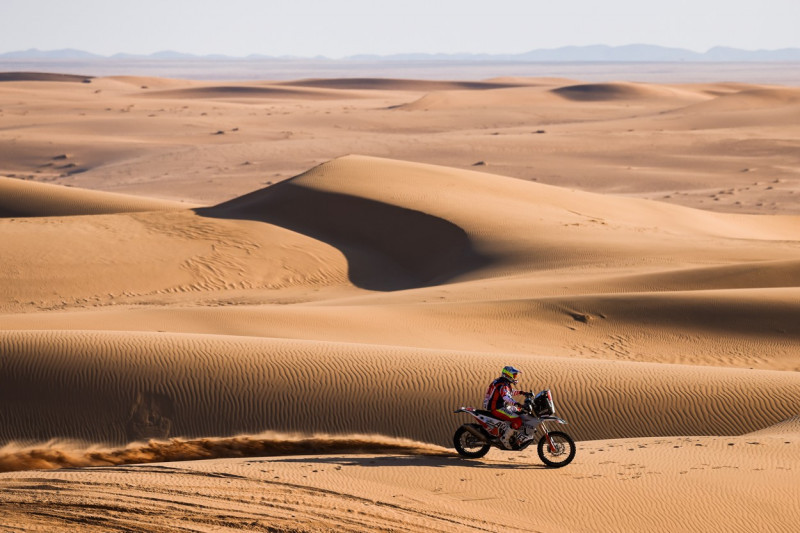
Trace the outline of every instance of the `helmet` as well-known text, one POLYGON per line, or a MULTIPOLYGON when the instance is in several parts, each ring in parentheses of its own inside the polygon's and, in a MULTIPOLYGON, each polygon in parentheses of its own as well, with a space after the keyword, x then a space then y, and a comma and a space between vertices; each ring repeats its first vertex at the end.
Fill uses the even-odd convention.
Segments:
POLYGON ((518 380, 518 376, 521 372, 521 371, 512 366, 505 366, 502 370, 501 377, 508 379, 512 384, 517 384, 518 380))

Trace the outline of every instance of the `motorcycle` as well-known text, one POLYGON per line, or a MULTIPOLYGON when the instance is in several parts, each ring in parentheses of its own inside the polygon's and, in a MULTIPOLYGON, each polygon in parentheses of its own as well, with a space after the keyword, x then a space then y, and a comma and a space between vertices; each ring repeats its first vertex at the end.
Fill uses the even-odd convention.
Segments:
POLYGON ((566 466, 574 459, 576 452, 574 440, 564 431, 548 431, 546 423, 568 424, 565 420, 555 416, 555 410, 551 393, 548 388, 535 395, 531 392, 524 393, 526 398, 520 409, 520 415, 523 423, 510 440, 510 447, 505 446, 501 439, 504 427, 507 422, 494 417, 490 411, 477 409, 473 407, 460 407, 455 413, 463 412, 473 416, 478 423, 470 423, 460 426, 456 431, 453 438, 455 448, 461 456, 473 459, 484 457, 493 446, 503 450, 522 451, 534 442, 537 434, 541 430, 542 435, 537 444, 538 456, 547 467, 558 468, 566 466))

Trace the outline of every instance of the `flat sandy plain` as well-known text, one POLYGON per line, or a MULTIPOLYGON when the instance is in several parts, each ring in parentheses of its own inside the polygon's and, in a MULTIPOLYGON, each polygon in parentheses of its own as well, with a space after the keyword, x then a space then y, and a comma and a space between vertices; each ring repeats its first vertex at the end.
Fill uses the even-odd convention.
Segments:
POLYGON ((268 82, 203 82, 156 78, 4 74, 0 77, 0 373, 0 531, 507 531, 794 531, 800 523, 800 128, 800 88, 730 81, 676 84, 510 77, 471 81, 353 78, 268 82), (465 415, 452 415, 454 407, 479 404, 486 386, 506 363, 523 368, 523 389, 551 388, 567 429, 579 441, 576 461, 562 470, 545 470, 532 450, 517 454, 497 451, 476 462, 454 457, 449 439, 465 415))

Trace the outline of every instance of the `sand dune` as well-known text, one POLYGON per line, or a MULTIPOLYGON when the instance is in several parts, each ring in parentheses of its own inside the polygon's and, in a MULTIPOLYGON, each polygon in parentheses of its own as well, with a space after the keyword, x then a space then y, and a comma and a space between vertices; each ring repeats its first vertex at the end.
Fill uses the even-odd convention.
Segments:
POLYGON ((173 330, 424 347, 491 350, 492 346, 512 353, 576 353, 602 358, 796 370, 792 351, 798 332, 792 317, 797 313, 795 218, 715 214, 640 200, 599 196, 479 173, 351 155, 320 166, 297 177, 210 208, 193 211, 109 215, 105 217, 34 221, 8 225, 3 261, 10 280, 6 311, 51 309, 172 300, 177 304, 242 297, 249 306, 223 309, 136 309, 124 320, 109 309, 62 315, 21 315, 3 320, 4 328, 173 330), (320 304, 297 310, 254 306, 281 297, 275 290, 295 290, 291 298, 320 304), (402 290, 426 288, 435 292, 404 295, 402 290), (393 328, 396 321, 415 326, 410 330, 393 328), (330 301, 332 289, 341 301, 330 301), (387 295, 358 293, 364 289, 387 295))
POLYGON ((181 87, 177 84, 165 85, 163 81, 140 78, 115 77, 110 79, 118 80, 149 89, 157 89, 147 91, 145 96, 154 99, 193 99, 230 100, 255 98, 264 99, 331 100, 365 98, 364 91, 418 92, 423 91, 464 91, 469 92, 493 90, 538 85, 531 80, 470 82, 415 80, 377 78, 314 79, 272 83, 259 83, 228 85, 216 85, 195 82, 192 87, 181 87))
MULTIPOLYGON (((493 90, 476 91, 452 89, 432 91, 416 101, 397 107, 407 111, 420 111, 491 108, 500 110, 511 108, 555 116, 567 116, 562 110, 566 101, 571 103, 572 113, 581 109, 584 113, 574 118, 585 120, 590 117, 596 119, 615 114, 606 104, 623 102, 627 105, 634 105, 638 109, 643 106, 668 108, 677 108, 709 100, 709 94, 690 87, 666 86, 655 86, 648 84, 618 83, 561 85, 564 80, 544 80, 538 85, 486 87, 493 90), (554 107, 559 113, 553 113, 554 107)), ((548 116, 548 121, 554 120, 548 116)))
POLYGON ((190 207, 183 203, 152 199, 113 193, 74 189, 56 185, 32 182, 0 177, 0 217, 47 217, 89 215, 149 211, 179 210, 190 207))
MULTIPOLYGON (((389 203, 383 198, 372 198, 355 189, 357 183, 371 179, 370 161, 355 158, 355 162, 342 169, 337 168, 322 180, 316 179, 316 175, 325 173, 328 167, 348 164, 342 160, 304 175, 210 209, 198 211, 203 215, 224 218, 246 218, 264 221, 302 233, 335 246, 348 257, 350 280, 358 286, 381 290, 392 290, 440 282, 463 272, 477 268, 486 260, 472 248, 469 236, 461 227, 443 218, 415 209, 404 202, 389 203), (345 190, 316 185, 321 181, 333 181, 340 176, 348 182, 345 190)), ((430 195, 437 195, 438 184, 431 183, 430 195)), ((405 183, 400 186, 409 192, 414 183, 405 183)), ((385 173, 381 178, 386 182, 393 178, 385 173)), ((388 173, 396 172, 387 164, 388 173)))
MULTIPOLYGON (((503 354, 462 352, 311 341, 158 333, 56 331, 2 332, 5 375, 2 389, 3 441, 44 441, 57 437, 97 442, 123 443, 144 438, 220 436, 269 430, 297 432, 376 433, 447 445, 461 418, 450 414, 458 405, 479 403, 486 381, 509 357, 503 354)), ((762 428, 794 415, 800 408, 800 390, 796 373, 598 361, 515 354, 513 361, 530 372, 530 383, 553 387, 561 414, 570 421, 569 431, 582 440, 628 436, 713 435, 739 434, 762 428)))
MULTIPOLYGON (((364 300, 322 303, 330 296, 302 295, 301 301, 319 300, 322 306, 297 311, 267 308, 132 312, 126 325, 113 318, 118 312, 12 317, 4 320, 5 328, 158 329, 157 323, 184 332, 256 335, 439 348, 498 347, 509 352, 567 352, 600 342, 607 351, 578 349, 580 354, 619 359, 796 369, 791 349, 798 332, 792 318, 796 313, 796 218, 723 215, 631 199, 605 197, 478 173, 352 155, 320 166, 293 179, 210 208, 172 213, 119 214, 95 219, 76 218, 8 225, 4 258, 9 279, 7 310, 135 303, 195 294, 198 299, 242 298, 242 291, 335 289, 340 297, 364 289, 398 295, 364 300), (432 295, 438 306, 425 305, 425 293, 406 297, 398 290, 443 287, 432 295), (397 319, 414 326, 415 335, 391 328, 397 319), (768 338, 756 357, 744 355, 768 338), (353 325, 342 330, 338 317, 349 317, 353 325), (630 327, 641 333, 637 336, 623 335, 630 327), (644 258, 632 269, 631 256, 644 258), (47 286, 37 281, 50 275, 47 286), (698 341, 704 350, 691 350, 698 341)), ((263 292, 251 304, 275 297, 263 292)))
POLYGON ((180 99, 190 98, 203 99, 261 98, 268 98, 321 99, 335 99, 354 98, 355 95, 315 89, 306 89, 279 87, 249 86, 234 85, 232 86, 204 86, 191 88, 150 91, 146 95, 151 98, 180 99))
POLYGON ((150 76, 117 75, 99 78, 97 78, 92 82, 104 86, 123 86, 127 89, 137 89, 144 90, 155 89, 184 88, 206 84, 203 82, 165 78, 150 76))
POLYGON ((705 100, 706 98, 694 91, 663 86, 656 86, 649 84, 641 84, 617 82, 613 83, 580 84, 561 87, 552 90, 552 92, 566 99, 580 102, 585 101, 627 101, 663 99, 677 100, 684 99, 690 101, 705 100))
POLYGON ((298 82, 204 82, 120 76, 92 79, 90 83, 50 83, 11 80, 0 87, 0 109, 6 129, 0 139, 0 173, 40 181, 54 180, 75 186, 214 205, 300 173, 313 166, 351 152, 465 168, 482 161, 491 173, 595 192, 634 195, 707 210, 727 212, 796 214, 790 195, 800 193, 796 172, 792 107, 759 107, 737 112, 693 112, 690 106, 746 92, 792 90, 775 86, 734 83, 671 84, 597 83, 592 85, 635 88, 639 96, 628 99, 579 101, 563 98, 551 90, 582 85, 580 80, 506 77, 478 82, 378 79, 302 80, 298 82), (60 153, 72 153, 79 172, 67 173, 42 167, 60 153), (266 90, 301 90, 306 92, 266 97, 266 90), (193 95, 167 98, 152 95, 163 90, 193 95), (238 89, 265 96, 235 96, 238 89), (311 97, 320 90, 338 98, 311 97), (230 87, 235 91, 214 91, 213 87, 230 87))
POLYGON ((800 104, 800 89, 794 88, 751 88, 753 89, 740 91, 730 94, 726 94, 707 102, 695 105, 694 110, 703 111, 718 111, 761 110, 777 107, 800 104))
POLYGON ((69 74, 46 73, 30 72, 0 72, 0 82, 36 81, 39 82, 84 82, 93 78, 92 76, 85 76, 69 74))
MULTIPOLYGON (((300 187, 300 201, 313 202, 313 193, 329 193, 339 195, 332 203, 336 205, 352 197, 437 215, 482 238, 495 242, 503 231, 530 229, 532 224, 556 226, 560 223, 576 222, 584 235, 600 227, 601 231, 641 233, 642 229, 657 227, 665 233, 696 234, 720 237, 787 240, 791 238, 797 217, 753 217, 718 214, 633 199, 605 196, 520 181, 499 176, 422 164, 359 156, 346 156, 316 167, 286 182, 201 212, 213 215, 217 213, 232 218, 245 216, 258 217, 260 212, 272 212, 272 196, 279 202, 289 201, 290 192, 300 187), (529 209, 508 209, 516 204, 529 209)), ((357 210, 349 217, 362 221, 372 222, 378 213, 364 214, 357 210)), ((519 240, 519 248, 540 239, 540 235, 532 234, 519 240)), ((316 223, 338 223, 333 215, 321 216, 316 223)), ((313 203, 315 208, 309 216, 322 206, 313 203)), ((560 232, 568 234, 571 230, 561 228, 560 232)), ((407 232, 413 234, 417 227, 407 232)))
POLYGON ((281 85, 335 89, 362 90, 397 90, 410 91, 469 90, 482 90, 527 85, 535 83, 529 79, 520 78, 516 79, 501 79, 482 81, 447 81, 377 78, 325 78, 323 79, 311 79, 281 82, 281 85))
POLYGON ((671 115, 677 115, 685 127, 709 129, 726 128, 737 128, 774 127, 796 123, 800 114, 800 88, 750 88, 749 89, 721 95, 711 100, 690 105, 683 109, 673 111, 671 115))
POLYGON ((6 304, 18 305, 37 303, 43 307, 62 308, 89 301, 114 305, 131 296, 164 297, 159 295, 243 289, 275 289, 294 286, 310 287, 342 284, 346 279, 346 264, 340 252, 329 246, 299 234, 274 226, 263 228, 253 223, 237 223, 200 217, 189 211, 177 211, 67 218, 26 219, 25 224, 8 221, 3 232, 3 245, 8 251, 1 260, 5 269, 8 285, 4 290, 6 304))
MULTIPOLYGON (((563 121, 567 115, 563 112, 565 98, 558 91, 580 86, 560 87, 558 81, 545 83, 503 87, 499 86, 480 91, 459 89, 431 91, 416 100, 397 106, 393 109, 405 111, 441 111, 492 110, 502 116, 510 110, 536 116, 546 124, 563 121)), ((619 115, 619 110, 610 109, 607 105, 602 105, 606 98, 591 98, 582 100, 596 105, 581 106, 574 103, 578 99, 572 99, 571 110, 568 121, 583 121, 591 119, 595 120, 619 115)), ((656 104, 664 105, 664 95, 673 96, 667 105, 677 106, 704 99, 695 95, 691 97, 676 98, 672 91, 665 89, 660 91, 655 90, 638 100, 634 98, 628 99, 634 103, 643 102, 652 105, 652 101, 646 97, 656 95, 662 100, 655 100, 656 104)))
POLYGON ((473 108, 518 108, 522 107, 533 108, 547 105, 550 100, 547 93, 543 89, 526 87, 524 88, 496 88, 484 91, 456 90, 430 92, 411 102, 396 106, 394 109, 405 111, 432 111, 463 110, 473 108))
POLYGON ((59 83, 10 78, 0 85, 0 160, 0 249, 0 471, 3 526, 51 531, 77 523, 105 530, 181 527, 205 530, 502 530, 506 505, 515 505, 525 530, 789 530, 797 521, 797 416, 800 411, 800 261, 795 88, 732 83, 666 85, 550 79, 502 78, 478 82, 377 79, 303 80, 285 83, 190 82, 124 76, 59 83), (534 452, 491 454, 477 462, 450 455, 452 431, 467 419, 452 409, 480 404, 486 385, 506 363, 523 368, 522 388, 552 388, 558 412, 579 444, 576 462, 556 473, 543 470, 534 452))
POLYGON ((757 435, 776 437, 787 437, 791 436, 796 437, 800 436, 800 415, 797 415, 760 430, 753 432, 747 435, 759 436, 757 435))

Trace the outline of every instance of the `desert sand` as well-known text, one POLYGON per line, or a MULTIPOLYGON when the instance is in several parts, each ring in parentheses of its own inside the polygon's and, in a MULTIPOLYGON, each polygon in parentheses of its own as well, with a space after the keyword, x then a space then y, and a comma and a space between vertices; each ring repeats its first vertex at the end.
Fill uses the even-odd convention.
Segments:
POLYGON ((473 82, 374 78, 222 83, 152 78, 5 74, 0 86, 0 531, 387 531, 638 531, 792 531, 800 519, 800 88, 735 82, 665 84, 506 77, 473 82), (480 404, 486 386, 506 363, 523 369, 523 389, 552 389, 558 413, 578 442, 577 459, 563 470, 546 470, 532 448, 522 453, 494 451, 473 462, 455 456, 450 437, 466 419, 455 407, 480 404))

